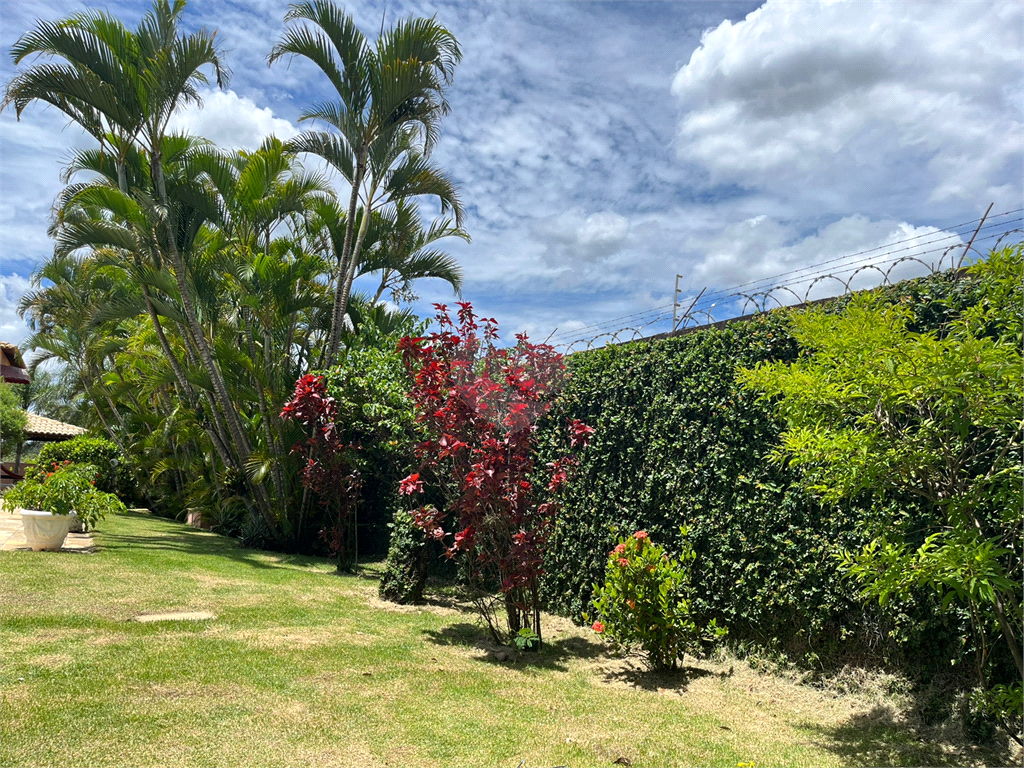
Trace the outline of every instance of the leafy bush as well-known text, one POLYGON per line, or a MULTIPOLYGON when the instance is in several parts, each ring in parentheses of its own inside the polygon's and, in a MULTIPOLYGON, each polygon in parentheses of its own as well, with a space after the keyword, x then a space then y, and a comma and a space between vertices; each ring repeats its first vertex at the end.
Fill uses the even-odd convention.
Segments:
POLYGON ((943 600, 943 608, 957 602, 967 609, 974 634, 978 679, 985 682, 997 673, 997 656, 1008 652, 1016 672, 1005 681, 1024 676, 1020 642, 1024 621, 1018 600, 1024 568, 1018 552, 1024 505, 1021 453, 1024 404, 1021 375, 1022 248, 1001 251, 971 269, 985 289, 984 301, 947 325, 942 336, 909 331, 910 312, 903 306, 881 303, 875 294, 860 294, 839 316, 811 310, 792 316, 792 332, 807 353, 795 362, 763 364, 740 372, 740 379, 763 395, 787 422, 776 454, 801 470, 800 480, 827 503, 850 499, 868 488, 879 500, 895 494, 916 494, 929 514, 909 516, 902 507, 861 523, 871 542, 852 554, 842 554, 843 567, 861 584, 863 598, 912 598, 916 587, 931 587, 943 600))
MULTIPOLYGON (((822 664, 858 662, 871 657, 924 674, 936 674, 962 663, 970 623, 965 611, 943 611, 935 595, 923 589, 883 607, 862 605, 855 585, 843 579, 835 552, 860 549, 869 539, 862 522, 898 506, 913 516, 921 504, 903 493, 882 502, 866 492, 837 504, 823 504, 801 485, 796 469, 772 459, 785 424, 736 381, 736 370, 763 361, 795 361, 801 351, 784 312, 773 312, 719 329, 706 329, 659 341, 630 343, 572 355, 567 360, 569 379, 547 418, 540 425, 540 443, 548 461, 568 448, 562 429, 566 418, 579 418, 596 429, 594 440, 580 459, 577 481, 568 487, 544 562, 543 595, 551 608, 580 620, 589 607, 593 583, 603 580, 607 553, 616 543, 609 530, 646 530, 671 554, 684 550, 678 527, 685 524, 697 559, 692 563, 693 613, 729 627, 731 641, 774 643, 799 661, 816 653, 822 664)), ((897 285, 882 292, 888 301, 908 308, 911 330, 937 328, 979 301, 979 281, 940 275, 897 285)), ((829 305, 829 311, 841 312, 848 299, 829 305)))
POLYGON ((525 335, 518 335, 516 346, 498 349, 496 321, 476 318, 469 303, 459 302, 457 327, 443 305, 436 305, 439 330, 428 338, 403 338, 400 348, 412 382, 410 395, 426 439, 416 446, 419 469, 401 481, 401 493, 420 496, 424 503, 413 512, 414 520, 431 538, 446 544, 447 555, 466 563, 477 606, 496 642, 507 642, 526 626, 541 640, 539 582, 548 536, 560 507, 557 498, 577 460, 571 449, 585 447, 593 430, 578 420, 568 420, 568 448, 545 465, 537 466, 535 421, 549 409, 552 395, 561 385, 564 369, 561 357, 551 346, 530 344, 525 335), (440 503, 429 503, 432 489, 440 496, 440 503), (546 501, 540 494, 545 484, 550 495, 546 501))
POLYGON ((379 594, 382 599, 401 604, 413 604, 422 602, 424 587, 427 575, 431 550, 422 529, 416 525, 413 516, 407 511, 397 510, 391 525, 390 545, 379 587, 379 594))
POLYGON ((652 670, 674 669, 686 654, 700 656, 727 632, 713 619, 705 624, 695 619, 691 612, 692 591, 689 569, 697 554, 686 542, 686 532, 684 528, 681 532, 683 547, 679 559, 669 557, 662 548, 651 542, 647 531, 638 531, 631 536, 620 540, 608 557, 603 585, 594 585, 593 604, 598 614, 592 628, 618 649, 641 648, 652 670))
POLYGON ((108 514, 127 511, 124 505, 115 495, 99 491, 94 485, 98 472, 94 465, 65 463, 51 466, 51 471, 45 472, 39 478, 27 478, 8 491, 4 498, 5 503, 14 505, 23 509, 31 509, 51 512, 56 515, 67 515, 74 512, 87 530, 108 514))
POLYGON ((323 373, 326 391, 334 400, 337 416, 336 424, 346 442, 359 447, 350 457, 360 474, 358 526, 360 552, 382 554, 387 550, 392 521, 400 507, 398 489, 399 480, 411 471, 414 444, 419 441, 412 404, 407 396, 408 377, 397 349, 398 338, 382 336, 374 339, 375 346, 342 350, 338 364, 323 373))
POLYGON ((61 442, 49 443, 42 448, 37 459, 37 473, 54 464, 68 462, 93 465, 97 470, 96 487, 101 491, 114 494, 124 501, 133 502, 138 499, 138 487, 135 479, 132 462, 120 450, 115 443, 106 439, 81 435, 70 440, 61 442))
POLYGON ((22 407, 22 400, 14 386, 5 382, 0 382, 0 438, 3 442, 5 454, 9 453, 11 448, 15 447, 24 441, 27 418, 26 414, 22 407))
POLYGON ((358 562, 358 545, 355 533, 354 517, 359 498, 360 474, 354 465, 353 455, 357 447, 346 441, 343 432, 339 427, 336 404, 333 398, 327 395, 323 376, 308 373, 296 382, 293 398, 284 405, 280 416, 285 420, 293 420, 302 424, 306 435, 305 439, 295 444, 291 451, 302 458, 302 484, 306 491, 301 512, 305 512, 306 503, 313 499, 319 504, 327 524, 319 533, 338 560, 338 570, 350 569, 358 562))

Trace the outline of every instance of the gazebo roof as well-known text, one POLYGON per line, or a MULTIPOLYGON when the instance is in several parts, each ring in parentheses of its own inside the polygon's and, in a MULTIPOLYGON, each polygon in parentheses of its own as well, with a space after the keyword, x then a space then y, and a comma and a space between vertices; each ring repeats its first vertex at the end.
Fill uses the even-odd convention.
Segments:
POLYGON ((0 341, 0 349, 7 358, 10 365, 24 369, 25 365, 19 349, 17 345, 4 341, 0 341))
POLYGON ((42 416, 31 412, 26 412, 27 422, 25 430, 26 440, 35 441, 63 441, 87 433, 87 429, 42 416))
POLYGON ((0 380, 14 384, 27 384, 31 382, 20 352, 17 346, 8 342, 0 341, 0 380))

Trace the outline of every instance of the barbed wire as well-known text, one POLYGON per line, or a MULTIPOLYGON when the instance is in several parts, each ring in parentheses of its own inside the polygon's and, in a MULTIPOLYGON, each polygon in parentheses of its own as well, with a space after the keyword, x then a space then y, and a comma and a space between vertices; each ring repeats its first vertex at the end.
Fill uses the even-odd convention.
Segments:
MULTIPOLYGON (((850 260, 885 249, 890 249, 884 253, 857 260, 844 265, 842 271, 849 266, 875 262, 881 257, 931 244, 957 239, 952 245, 953 249, 963 247, 962 235, 954 230, 981 222, 980 232, 1024 221, 1021 217, 1008 221, 995 220, 1024 212, 1024 208, 1019 208, 947 226, 927 232, 821 262, 727 288, 704 292, 702 304, 714 298, 728 297, 741 289, 764 283, 775 285, 783 277, 792 277, 809 270, 819 270, 823 266, 850 260), (930 237, 934 239, 897 249, 893 246, 904 245, 930 237)), ((662 321, 677 304, 670 303, 588 325, 561 331, 557 328, 548 336, 548 342, 563 347, 570 337, 601 335, 607 329, 620 330, 637 326, 644 328, 662 321)))
MULTIPOLYGON (((1024 235, 1024 227, 1005 228, 1024 221, 1024 216, 1006 220, 1009 215, 1021 213, 1020 209, 994 215, 1005 220, 985 225, 985 217, 964 224, 981 222, 970 241, 965 243, 954 233, 907 248, 894 249, 867 259, 848 260, 880 249, 870 249, 805 267, 768 278, 754 280, 736 287, 702 292, 697 297, 672 303, 600 323, 551 335, 562 340, 551 342, 567 354, 649 338, 656 338, 690 332, 699 328, 741 319, 770 310, 838 297, 859 290, 892 285, 910 277, 898 277, 905 272, 900 266, 909 266, 928 275, 959 270, 971 252, 982 259, 984 255, 975 245, 995 240, 992 249, 998 249, 1009 237, 1024 235), (959 242, 904 255, 896 255, 908 250, 940 242, 957 237, 959 242), (651 335, 653 327, 665 322, 672 322, 671 331, 651 335), (870 273, 878 276, 874 284, 854 286, 870 273), (838 290, 815 296, 828 283, 834 284, 838 290), (934 254, 941 254, 935 261, 923 258, 934 254), (627 319, 634 320, 628 324, 610 328, 627 319), (673 315, 676 307, 686 307, 682 313, 673 315), (836 265, 827 271, 820 268, 829 264, 836 265), (715 317, 714 309, 724 316, 715 317)), ((923 235, 888 244, 899 245, 928 235, 923 235)))

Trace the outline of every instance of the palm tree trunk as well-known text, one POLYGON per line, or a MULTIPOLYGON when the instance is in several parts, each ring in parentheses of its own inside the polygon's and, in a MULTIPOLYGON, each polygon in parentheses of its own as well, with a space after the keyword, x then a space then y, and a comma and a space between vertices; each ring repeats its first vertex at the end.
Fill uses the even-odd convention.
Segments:
POLYGON ((182 368, 167 339, 157 312, 151 298, 148 286, 142 284, 142 291, 150 318, 164 354, 174 374, 179 386, 187 397, 190 403, 194 403, 194 392, 186 377, 182 368))
POLYGON ((345 314, 350 296, 351 288, 358 264, 358 260, 368 227, 371 215, 369 204, 373 196, 373 191, 371 191, 364 213, 357 238, 348 261, 348 268, 344 277, 341 305, 341 316, 345 314))
MULTIPOLYGON (((265 390, 257 377, 255 381, 257 389, 257 400, 268 450, 277 454, 277 446, 273 438, 269 412, 266 402, 265 390)), ((246 338, 250 359, 255 367, 258 363, 252 328, 251 312, 246 308, 242 309, 245 324, 246 338)), ((274 460, 271 475, 274 485, 275 494, 279 502, 283 500, 283 486, 279 460, 274 460)))
POLYGON ((329 367, 333 362, 340 347, 341 327, 348 299, 348 291, 346 287, 346 280, 349 268, 352 240, 359 189, 365 172, 365 167, 362 150, 356 152, 356 172, 353 180, 342 254, 337 273, 330 335, 325 363, 329 367))
POLYGON ((93 406, 104 428, 107 432, 111 439, 118 447, 125 456, 131 455, 126 449, 117 435, 112 429, 104 417, 98 404, 93 399, 93 406))
MULTIPOLYGON (((143 283, 142 288, 148 311, 163 352, 174 374, 181 392, 193 411, 197 410, 198 398, 194 389, 188 381, 177 357, 170 345, 165 333, 149 292, 148 286, 143 283)), ((228 443, 225 433, 221 424, 217 422, 213 425, 207 423, 202 427, 210 438, 215 450, 225 465, 242 471, 242 468, 237 461, 232 461, 227 447, 228 443)), ((186 344, 186 352, 192 351, 186 344)))
POLYGON ((371 307, 376 306, 382 294, 386 288, 387 282, 391 274, 391 270, 385 269, 383 275, 381 282, 371 302, 371 307))

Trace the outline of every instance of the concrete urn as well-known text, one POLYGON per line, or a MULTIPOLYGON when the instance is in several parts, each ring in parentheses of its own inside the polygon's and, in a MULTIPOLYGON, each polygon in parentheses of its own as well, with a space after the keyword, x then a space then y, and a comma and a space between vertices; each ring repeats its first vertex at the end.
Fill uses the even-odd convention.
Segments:
POLYGON ((41 551, 46 550, 59 551, 62 547, 71 527, 72 521, 78 518, 73 512, 69 515, 56 515, 47 511, 21 509, 21 517, 26 541, 33 551, 41 551))

